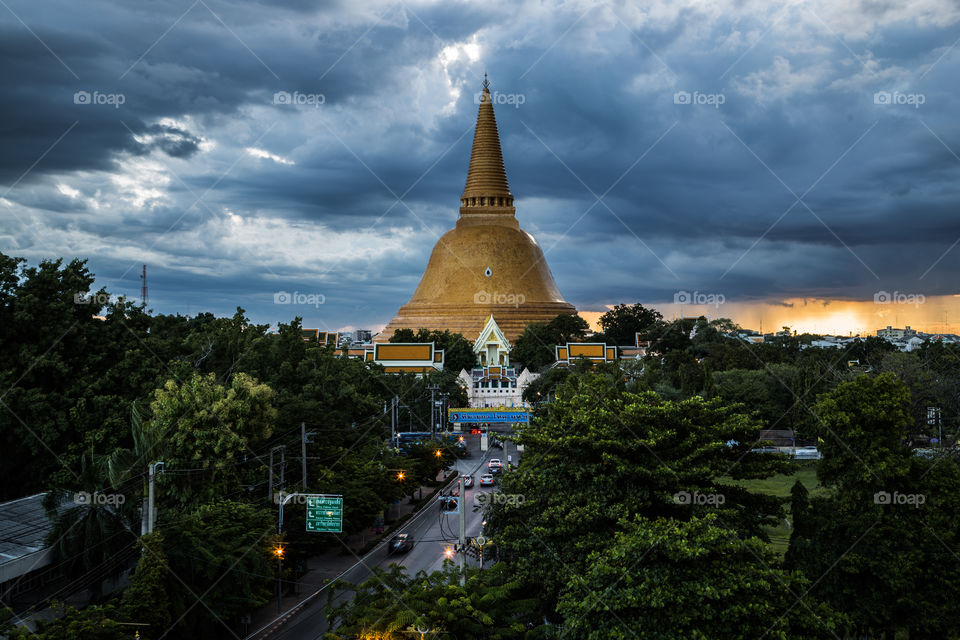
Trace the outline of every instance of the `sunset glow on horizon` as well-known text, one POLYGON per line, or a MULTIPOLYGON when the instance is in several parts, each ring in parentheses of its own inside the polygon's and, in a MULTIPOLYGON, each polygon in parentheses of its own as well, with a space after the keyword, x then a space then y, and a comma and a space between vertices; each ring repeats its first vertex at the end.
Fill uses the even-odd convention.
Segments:
MULTIPOLYGON (((746 302, 726 302, 715 305, 682 305, 674 303, 650 304, 643 305, 658 310, 667 320, 704 315, 710 319, 728 318, 742 327, 770 333, 787 326, 799 334, 806 333, 826 335, 876 335, 877 330, 889 326, 902 328, 908 325, 915 330, 928 333, 960 333, 960 295, 927 297, 905 301, 882 303, 871 301, 833 300, 807 298, 746 302)), ((578 314, 588 321, 592 329, 599 331, 599 317, 606 311, 582 310, 578 314)))

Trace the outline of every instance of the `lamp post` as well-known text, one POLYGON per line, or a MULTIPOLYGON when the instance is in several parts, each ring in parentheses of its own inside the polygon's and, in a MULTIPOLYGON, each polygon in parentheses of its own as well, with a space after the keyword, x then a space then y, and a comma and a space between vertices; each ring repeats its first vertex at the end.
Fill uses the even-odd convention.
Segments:
POLYGON ((278 615, 281 611, 282 566, 282 563, 284 548, 279 541, 277 545, 274 549, 274 554, 276 555, 278 563, 277 599, 277 609, 278 615))

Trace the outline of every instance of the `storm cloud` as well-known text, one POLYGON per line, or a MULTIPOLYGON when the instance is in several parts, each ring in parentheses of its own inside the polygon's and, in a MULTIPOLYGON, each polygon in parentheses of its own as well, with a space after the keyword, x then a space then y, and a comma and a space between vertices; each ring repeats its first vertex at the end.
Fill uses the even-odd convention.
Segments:
POLYGON ((824 1, 784 7, 761 2, 366 3, 154 1, 140 3, 9 0, 0 9, 0 66, 4 77, 0 114, 0 251, 30 259, 83 257, 110 292, 137 296, 141 263, 148 264, 152 308, 161 313, 230 312, 240 305, 258 322, 275 324, 301 314, 307 325, 328 329, 381 326, 410 298, 436 239, 454 224, 466 172, 483 73, 490 77, 507 169, 521 224, 538 238, 564 297, 579 308, 597 310, 619 301, 670 302, 678 290, 714 291, 739 302, 810 298, 869 299, 879 289, 950 295, 960 280, 960 94, 960 8, 949 0, 892 4, 824 1), (324 305, 297 307, 273 304, 277 291, 324 294, 324 305))

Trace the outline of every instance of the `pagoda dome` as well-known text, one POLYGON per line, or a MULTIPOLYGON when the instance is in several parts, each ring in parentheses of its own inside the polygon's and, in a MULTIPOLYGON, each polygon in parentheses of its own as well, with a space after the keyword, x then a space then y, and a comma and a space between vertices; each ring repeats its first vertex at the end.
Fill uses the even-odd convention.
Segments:
POLYGON ((560 314, 576 314, 576 309, 564 300, 557 287, 540 247, 532 235, 520 228, 506 174, 489 86, 485 78, 465 188, 460 200, 460 215, 455 227, 443 235, 435 245, 422 278, 409 302, 403 306, 378 338, 384 341, 400 328, 448 330, 462 334, 470 341, 478 335, 491 314, 510 342, 515 340, 530 322, 548 322, 560 314))

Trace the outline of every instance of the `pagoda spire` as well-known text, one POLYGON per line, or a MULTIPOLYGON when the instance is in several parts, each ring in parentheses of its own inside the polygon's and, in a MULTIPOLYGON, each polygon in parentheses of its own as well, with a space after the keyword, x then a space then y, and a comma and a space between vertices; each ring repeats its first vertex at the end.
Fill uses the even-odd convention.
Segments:
POLYGON ((482 93, 481 91, 475 133, 465 189, 461 197, 460 217, 468 215, 514 214, 513 197, 510 191, 503 160, 499 136, 487 75, 485 72, 482 93))

